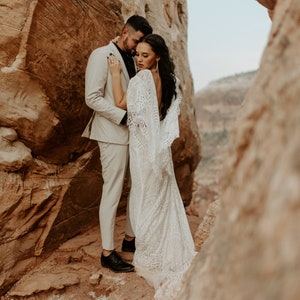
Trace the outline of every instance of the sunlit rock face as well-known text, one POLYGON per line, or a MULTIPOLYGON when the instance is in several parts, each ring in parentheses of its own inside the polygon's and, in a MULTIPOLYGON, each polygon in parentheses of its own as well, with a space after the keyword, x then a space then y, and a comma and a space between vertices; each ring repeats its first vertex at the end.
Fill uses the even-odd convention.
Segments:
POLYGON ((239 299, 284 299, 295 300, 299 298, 300 290, 298 278, 300 278, 300 129, 300 17, 300 2, 296 0, 282 0, 277 2, 274 12, 272 28, 256 79, 244 101, 230 141, 223 174, 220 207, 215 209, 214 226, 210 233, 187 276, 186 285, 179 295, 177 299, 220 299, 224 300, 239 299))
MULTIPOLYGON (((136 1, 71 1, 6 0, 1 2, 0 11, 1 18, 0 55, 1 68, 0 77, 0 223, 1 230, 0 239, 0 290, 2 294, 37 262, 37 258, 57 247, 60 243, 98 223, 98 209, 102 186, 101 169, 97 145, 80 136, 91 114, 84 101, 84 73, 88 57, 92 50, 107 43, 119 33, 125 20, 132 14, 137 13, 147 17, 155 30, 164 36, 174 58, 184 100, 181 106, 181 136, 175 143, 173 149, 176 174, 185 205, 190 202, 192 191, 193 173, 200 158, 200 144, 196 129, 192 106, 193 86, 187 58, 187 12, 186 1, 143 1, 143 5, 136 1)), ((128 188, 124 188, 123 200, 127 200, 128 188)), ((121 201, 120 211, 124 210, 125 202, 121 201)))

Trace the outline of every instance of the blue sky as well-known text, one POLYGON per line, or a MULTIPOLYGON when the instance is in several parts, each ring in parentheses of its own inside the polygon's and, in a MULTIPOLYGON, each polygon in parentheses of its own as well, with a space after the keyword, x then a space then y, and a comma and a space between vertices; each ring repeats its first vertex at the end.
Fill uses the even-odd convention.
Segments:
POLYGON ((220 78, 244 72, 255 70, 259 67, 261 56, 266 45, 271 27, 271 23, 266 9, 255 0, 187 0, 188 14, 188 50, 189 62, 194 82, 194 89, 197 91, 205 86, 210 82, 220 78))

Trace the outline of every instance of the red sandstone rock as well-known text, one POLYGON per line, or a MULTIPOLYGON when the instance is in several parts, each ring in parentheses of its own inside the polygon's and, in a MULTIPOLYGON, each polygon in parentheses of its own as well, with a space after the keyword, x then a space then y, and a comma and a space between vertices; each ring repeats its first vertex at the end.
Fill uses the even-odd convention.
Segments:
MULTIPOLYGON (((200 158, 200 142, 196 128, 192 105, 193 88, 191 76, 187 61, 187 13, 185 1, 178 1, 175 6, 173 1, 164 2, 164 8, 161 1, 146 1, 145 7, 126 1, 69 1, 5 0, 0 5, 1 24, 0 49, 0 119, 1 127, 16 132, 14 140, 0 145, 0 258, 0 294, 2 294, 37 262, 36 258, 47 254, 70 238, 84 231, 98 223, 98 209, 102 186, 101 169, 97 144, 81 137, 82 132, 91 114, 84 101, 84 76, 87 59, 92 50, 107 43, 119 33, 125 20, 135 12, 148 17, 156 32, 162 33, 170 47, 181 82, 183 97, 180 122, 181 126, 181 137, 175 142, 173 149, 176 175, 185 205, 190 202, 192 195, 193 173, 200 158), (8 146, 16 149, 12 158, 12 154, 4 151, 8 146)), ((128 188, 125 187, 120 207, 120 212, 124 211, 128 188)))

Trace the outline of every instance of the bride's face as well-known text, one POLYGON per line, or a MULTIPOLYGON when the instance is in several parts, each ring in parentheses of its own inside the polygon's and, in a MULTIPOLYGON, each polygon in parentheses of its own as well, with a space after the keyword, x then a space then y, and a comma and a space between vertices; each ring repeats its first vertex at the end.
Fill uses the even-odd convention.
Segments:
POLYGON ((136 63, 139 69, 139 70, 146 69, 155 70, 157 67, 157 63, 159 59, 159 58, 152 49, 150 45, 148 43, 144 42, 139 42, 136 48, 136 53, 135 57, 136 63))

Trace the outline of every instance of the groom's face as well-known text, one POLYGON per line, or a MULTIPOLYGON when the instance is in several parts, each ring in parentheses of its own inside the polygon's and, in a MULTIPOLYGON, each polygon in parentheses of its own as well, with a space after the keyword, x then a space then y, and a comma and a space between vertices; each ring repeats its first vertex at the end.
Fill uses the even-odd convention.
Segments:
POLYGON ((123 45, 125 51, 133 56, 135 55, 136 47, 138 43, 140 40, 144 35, 141 31, 136 31, 132 28, 128 29, 127 28, 127 32, 124 38, 123 45))

